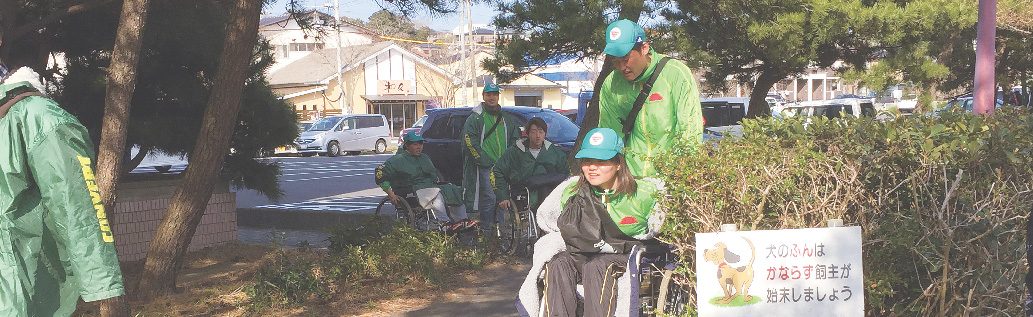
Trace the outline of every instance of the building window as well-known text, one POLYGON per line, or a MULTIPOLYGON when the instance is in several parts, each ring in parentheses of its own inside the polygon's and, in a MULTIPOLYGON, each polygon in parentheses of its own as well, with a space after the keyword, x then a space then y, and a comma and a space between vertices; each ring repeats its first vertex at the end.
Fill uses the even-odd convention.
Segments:
POLYGON ((290 43, 290 51, 312 51, 316 50, 323 49, 324 45, 323 43, 290 43))

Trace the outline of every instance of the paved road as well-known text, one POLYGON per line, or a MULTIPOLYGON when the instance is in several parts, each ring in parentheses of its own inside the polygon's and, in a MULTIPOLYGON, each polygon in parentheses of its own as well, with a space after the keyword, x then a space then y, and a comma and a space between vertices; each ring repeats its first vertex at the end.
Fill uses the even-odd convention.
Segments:
POLYGON ((286 195, 278 201, 272 201, 255 191, 243 189, 237 191, 237 208, 252 208, 294 210, 322 211, 352 213, 372 213, 375 209, 376 205, 385 195, 374 183, 374 169, 391 156, 390 155, 372 155, 331 157, 280 157, 267 159, 281 164, 282 172, 279 184, 286 195))

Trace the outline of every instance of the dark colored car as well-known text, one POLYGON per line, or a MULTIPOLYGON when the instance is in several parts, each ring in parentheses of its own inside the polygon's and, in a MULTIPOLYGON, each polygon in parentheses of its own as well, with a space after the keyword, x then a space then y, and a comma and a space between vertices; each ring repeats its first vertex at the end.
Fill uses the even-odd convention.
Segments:
POLYGON ((420 118, 409 128, 404 129, 400 131, 397 142, 397 143, 400 148, 403 144, 403 138, 405 134, 411 131, 415 131, 417 135, 419 135, 423 125, 426 120, 427 116, 426 114, 420 118))
MULTIPOLYGON (((972 94, 967 94, 950 99, 945 106, 935 111, 938 112, 948 111, 955 108, 960 108, 964 110, 969 112, 973 111, 974 101, 972 94)), ((1001 107, 1005 102, 999 98, 995 100, 995 109, 1001 107)))
POLYGON ((572 122, 579 126, 581 125, 578 122, 579 110, 577 109, 563 109, 561 110, 554 110, 558 113, 566 117, 572 122))
MULTIPOLYGON (((427 118, 420 133, 426 140, 423 151, 431 158, 432 162, 442 175, 444 181, 455 184, 461 184, 463 167, 463 153, 465 149, 460 139, 465 122, 471 111, 471 107, 451 108, 432 109, 427 111, 427 118)), ((549 127, 546 139, 560 147, 560 149, 569 154, 572 149, 579 130, 577 126, 564 116, 552 110, 532 107, 502 107, 503 111, 514 119, 522 126, 532 117, 541 117, 549 127)))

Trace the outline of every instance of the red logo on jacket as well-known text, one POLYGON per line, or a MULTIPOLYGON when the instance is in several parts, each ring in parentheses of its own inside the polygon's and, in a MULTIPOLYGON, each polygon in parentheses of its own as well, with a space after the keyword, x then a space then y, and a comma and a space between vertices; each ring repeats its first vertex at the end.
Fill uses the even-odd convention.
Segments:
POLYGON ((663 100, 663 97, 658 93, 654 93, 650 95, 649 100, 650 101, 659 101, 663 100))
POLYGON ((636 218, 629 216, 622 218, 620 222, 621 225, 627 225, 634 224, 638 223, 638 220, 636 218))

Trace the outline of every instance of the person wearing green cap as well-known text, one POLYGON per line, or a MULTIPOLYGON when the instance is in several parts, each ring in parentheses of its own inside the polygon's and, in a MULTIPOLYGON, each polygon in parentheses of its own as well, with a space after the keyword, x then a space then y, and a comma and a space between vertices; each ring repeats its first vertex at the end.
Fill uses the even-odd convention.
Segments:
POLYGON ((417 199, 422 207, 432 211, 437 221, 443 224, 446 231, 453 232, 475 228, 477 220, 469 221, 462 198, 462 188, 451 184, 437 185, 437 172, 428 155, 422 153, 424 138, 411 131, 403 136, 403 151, 396 154, 375 169, 375 182, 387 193, 390 200, 394 203, 403 198, 401 193, 416 193, 417 199), (454 217, 449 217, 449 210, 453 211, 454 217))
POLYGON ((551 259, 546 263, 534 263, 518 294, 519 310, 531 316, 538 315, 539 306, 545 316, 575 316, 578 301, 576 286, 580 283, 584 288, 584 316, 623 316, 619 309, 628 310, 627 305, 621 305, 617 299, 621 295, 616 283, 627 263, 632 247, 649 243, 661 227, 664 216, 657 208, 654 197, 662 189, 660 184, 648 179, 636 179, 632 174, 623 153, 625 149, 623 139, 613 129, 597 128, 588 132, 580 150, 575 155, 581 168, 578 176, 560 185, 542 204, 538 211, 538 224, 546 234, 536 243, 534 259, 551 259), (538 306, 536 280, 543 269, 545 282, 544 303, 538 306), (552 246, 555 242, 563 245, 559 247, 552 246))
POLYGON ((472 109, 472 113, 465 122, 461 137, 464 147, 464 162, 463 179, 464 197, 468 209, 478 211, 481 224, 489 226, 502 220, 495 217, 496 201, 493 186, 492 168, 508 147, 512 146, 520 136, 519 124, 503 112, 499 103, 499 86, 494 83, 486 83, 482 93, 483 102, 472 109))
MULTIPOLYGON (((0 316, 68 316, 73 313, 80 298, 87 302, 103 300, 105 304, 124 303, 123 279, 115 248, 115 238, 100 195, 94 172, 94 148, 87 131, 76 118, 61 108, 55 101, 44 95, 39 75, 28 67, 21 67, 11 74, 0 62, 0 132, 4 136, 0 142, 0 223, 0 316)), ((128 313, 128 307, 110 306, 128 313)))
POLYGON ((703 121, 697 85, 689 68, 680 61, 670 59, 662 67, 651 89, 647 91, 640 111, 636 114, 631 113, 634 105, 645 85, 666 56, 652 49, 643 28, 636 23, 626 19, 612 22, 607 29, 604 53, 612 56, 614 71, 605 78, 600 90, 598 127, 612 128, 619 133, 630 130, 628 134, 622 135, 627 141, 627 159, 633 175, 640 177, 653 177, 657 173, 651 161, 663 151, 671 148, 677 139, 687 139, 697 145, 702 142, 703 121))

